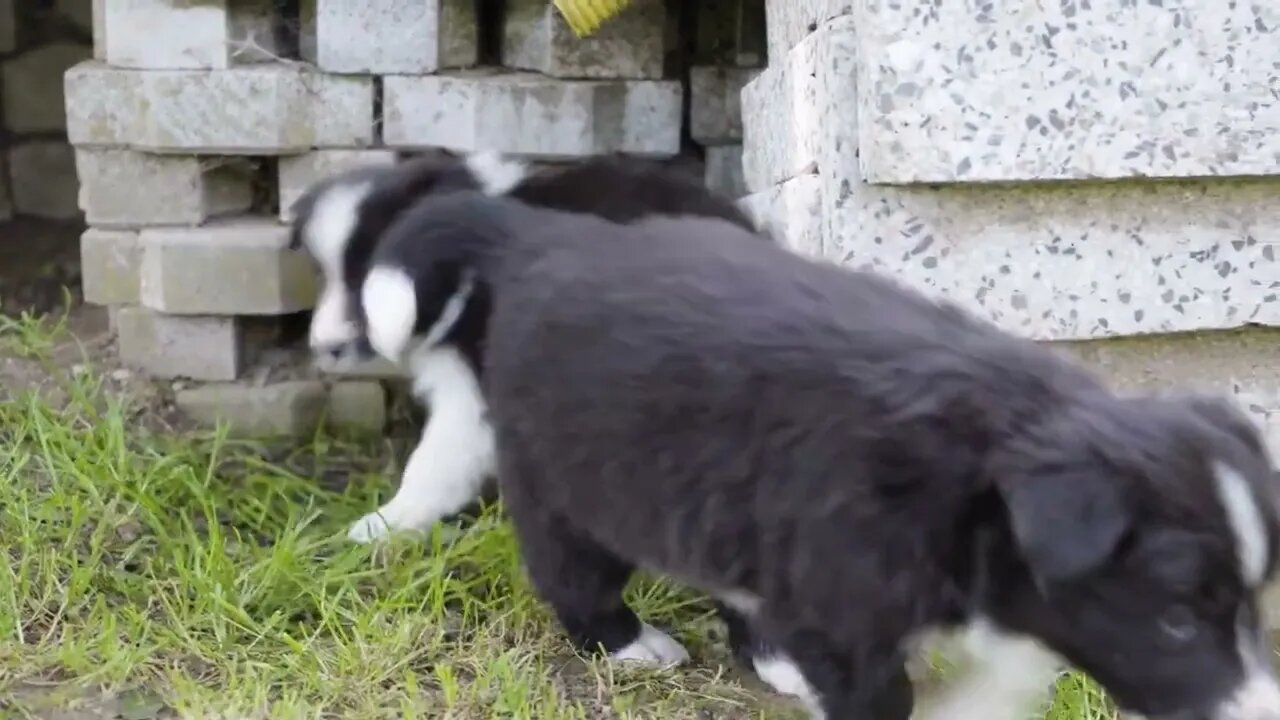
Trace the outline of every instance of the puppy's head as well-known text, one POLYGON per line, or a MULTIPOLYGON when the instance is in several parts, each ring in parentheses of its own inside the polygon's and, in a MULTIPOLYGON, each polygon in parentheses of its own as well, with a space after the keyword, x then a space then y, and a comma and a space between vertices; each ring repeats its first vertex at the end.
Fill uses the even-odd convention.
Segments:
POLYGON ((1278 482, 1258 433, 1246 417, 1226 403, 1199 398, 1123 399, 1099 393, 1057 413, 1006 447, 993 475, 1024 576, 1022 590, 1003 592, 998 578, 990 589, 998 621, 1035 636, 1100 682, 1124 709, 1151 717, 1184 720, 1259 720, 1280 718, 1280 697, 1259 605, 1260 591, 1276 570, 1278 482))
POLYGON ((321 290, 311 321, 309 343, 318 365, 327 369, 341 369, 374 357, 358 308, 358 292, 370 268, 370 261, 383 233, 404 210, 426 194, 476 189, 495 194, 505 193, 523 177, 523 165, 486 152, 460 159, 444 152, 425 154, 394 165, 358 168, 330 177, 309 188, 292 207, 294 219, 290 247, 305 249, 316 260, 321 276, 321 290))

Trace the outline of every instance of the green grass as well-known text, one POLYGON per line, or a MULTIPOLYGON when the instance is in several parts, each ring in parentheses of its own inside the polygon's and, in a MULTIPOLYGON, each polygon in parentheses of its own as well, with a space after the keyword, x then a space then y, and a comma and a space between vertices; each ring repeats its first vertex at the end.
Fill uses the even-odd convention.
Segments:
MULTIPOLYGON (((467 528, 440 527, 427 539, 405 538, 377 548, 354 546, 345 541, 345 528, 389 490, 385 459, 373 448, 324 436, 287 449, 229 441, 221 436, 174 436, 149 431, 144 407, 107 389, 93 371, 68 373, 48 361, 54 328, 26 320, 4 324, 0 350, 44 365, 50 385, 0 401, 0 544, 9 562, 0 564, 0 717, 45 717, 53 707, 102 707, 101 698, 119 697, 109 709, 76 717, 375 718, 669 718, 673 720, 803 717, 791 704, 745 688, 720 664, 728 662, 707 607, 697 596, 661 583, 638 582, 631 592, 633 605, 647 619, 674 628, 699 662, 670 671, 645 670, 574 656, 523 578, 512 532, 492 508, 467 528), (316 478, 350 474, 345 490, 316 478)), ((1110 719, 1097 694, 1074 677, 1063 681, 1051 717, 1055 720, 1110 719)))

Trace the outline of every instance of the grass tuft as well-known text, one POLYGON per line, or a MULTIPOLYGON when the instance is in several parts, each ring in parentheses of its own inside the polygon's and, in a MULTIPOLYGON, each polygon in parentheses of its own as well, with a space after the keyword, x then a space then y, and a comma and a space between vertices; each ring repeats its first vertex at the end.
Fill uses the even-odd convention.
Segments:
MULTIPOLYGON (((9 561, 0 565, 0 708, 2 717, 49 717, 54 709, 80 708, 78 718, 508 718, 537 720, 662 717, 674 720, 803 717, 793 704, 747 689, 732 672, 705 601, 661 582, 636 582, 629 597, 644 618, 673 628, 701 662, 666 672, 623 667, 573 655, 522 576, 515 538, 495 508, 487 508, 465 529, 443 524, 424 539, 408 538, 372 548, 350 545, 345 528, 390 490, 383 459, 375 448, 323 435, 291 449, 228 440, 222 433, 177 436, 150 432, 137 401, 109 391, 91 368, 69 373, 48 360, 63 331, 57 323, 0 318, 0 355, 43 365, 49 383, 0 393, 0 545, 9 561), (318 483, 336 468, 349 476, 350 483, 318 483)), ((1062 684, 1052 720, 1096 720, 1113 717, 1095 692, 1073 676, 1062 684)))

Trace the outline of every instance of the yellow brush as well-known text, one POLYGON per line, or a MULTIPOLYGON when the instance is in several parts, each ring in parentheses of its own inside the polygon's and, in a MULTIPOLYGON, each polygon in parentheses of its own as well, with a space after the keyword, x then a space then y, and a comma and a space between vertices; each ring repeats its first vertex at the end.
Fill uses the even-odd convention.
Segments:
POLYGON ((619 13, 630 4, 630 0, 554 0, 554 5, 564 17, 570 27, 577 36, 582 37, 589 35, 594 32, 605 22, 619 13))

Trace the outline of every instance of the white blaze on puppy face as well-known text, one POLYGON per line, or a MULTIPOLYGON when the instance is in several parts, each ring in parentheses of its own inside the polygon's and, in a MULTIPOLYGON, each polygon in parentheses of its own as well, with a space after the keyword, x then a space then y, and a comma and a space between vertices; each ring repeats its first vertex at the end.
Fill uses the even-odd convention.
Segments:
POLYGON ((1264 580, 1269 563, 1269 539, 1265 521, 1255 495, 1247 480, 1233 468, 1222 463, 1215 463, 1212 468, 1216 490, 1234 537, 1238 568, 1242 578, 1249 587, 1257 588, 1264 580))
POLYGON ((318 197, 301 233, 303 242, 320 267, 323 285, 311 321, 309 343, 314 350, 332 349, 354 341, 358 338, 358 330, 353 318, 343 274, 345 252, 358 225, 360 205, 372 190, 372 184, 368 182, 345 186, 340 185, 330 188, 318 197))

